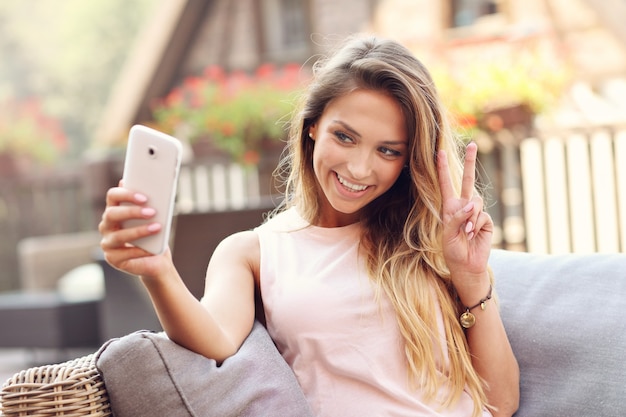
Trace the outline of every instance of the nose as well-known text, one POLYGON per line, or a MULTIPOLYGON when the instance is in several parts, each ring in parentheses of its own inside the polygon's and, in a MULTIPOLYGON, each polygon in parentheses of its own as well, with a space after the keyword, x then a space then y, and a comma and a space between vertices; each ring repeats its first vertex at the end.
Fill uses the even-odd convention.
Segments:
POLYGON ((349 173, 353 179, 358 180, 366 178, 371 174, 372 170, 372 155, 365 150, 356 150, 352 154, 347 164, 347 168, 349 173))

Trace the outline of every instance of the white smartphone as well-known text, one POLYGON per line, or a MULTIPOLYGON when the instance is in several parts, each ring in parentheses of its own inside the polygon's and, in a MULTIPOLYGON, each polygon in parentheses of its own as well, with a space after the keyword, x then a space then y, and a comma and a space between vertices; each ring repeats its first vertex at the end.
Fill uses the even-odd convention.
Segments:
POLYGON ((156 213, 152 219, 135 219, 124 222, 124 228, 155 222, 161 223, 162 228, 159 233, 138 239, 131 243, 153 254, 162 254, 168 246, 174 210, 178 178, 181 162, 182 146, 179 140, 157 130, 140 125, 135 125, 130 129, 124 164, 123 179, 123 186, 131 190, 145 195, 148 199, 146 205, 155 209, 156 213))

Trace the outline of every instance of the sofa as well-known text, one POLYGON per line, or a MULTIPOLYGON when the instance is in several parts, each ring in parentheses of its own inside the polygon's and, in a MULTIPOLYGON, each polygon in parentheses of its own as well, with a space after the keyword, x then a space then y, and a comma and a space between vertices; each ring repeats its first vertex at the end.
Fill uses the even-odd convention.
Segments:
MULTIPOLYGON (((490 260, 496 279, 496 290, 502 317, 521 370, 521 398, 516 417, 539 417, 626 416, 626 322, 623 318, 626 311, 626 254, 584 254, 542 255, 500 250, 493 250, 490 260)), ((62 398, 55 407, 78 403, 79 415, 151 417, 158 416, 282 416, 306 417, 311 414, 290 370, 277 351, 263 326, 258 321, 239 352, 219 365, 176 345, 161 333, 140 331, 109 341, 79 365, 72 361, 54 366, 56 371, 42 372, 41 367, 18 374, 5 383, 0 397, 4 415, 71 415, 67 414, 18 414, 18 410, 39 402, 51 403, 51 390, 56 389, 59 398, 63 395, 59 386, 74 375, 84 375, 83 379, 72 384, 79 391, 88 393, 80 402, 62 398), (37 391, 35 400, 30 391, 37 391), (41 375, 53 380, 43 381, 41 375)))

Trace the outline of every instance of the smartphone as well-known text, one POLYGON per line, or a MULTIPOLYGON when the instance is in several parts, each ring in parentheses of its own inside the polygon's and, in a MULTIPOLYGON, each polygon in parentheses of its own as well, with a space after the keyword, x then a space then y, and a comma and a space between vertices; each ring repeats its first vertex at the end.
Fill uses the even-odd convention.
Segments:
POLYGON ((153 254, 162 254, 168 246, 175 204, 177 185, 181 162, 182 148, 181 142, 175 138, 154 129, 139 125, 134 125, 130 130, 126 152, 123 173, 123 186, 131 190, 145 195, 148 199, 146 205, 155 209, 156 213, 152 219, 133 219, 123 223, 124 228, 155 222, 161 223, 162 227, 159 233, 138 239, 131 243, 153 254))

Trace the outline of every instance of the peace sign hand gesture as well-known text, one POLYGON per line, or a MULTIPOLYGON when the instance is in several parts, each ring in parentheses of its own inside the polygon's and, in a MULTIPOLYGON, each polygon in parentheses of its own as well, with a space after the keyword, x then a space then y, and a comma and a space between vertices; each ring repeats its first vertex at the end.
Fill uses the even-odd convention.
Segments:
MULTIPOLYGON (((452 283, 463 306, 473 306, 487 294, 491 294, 490 277, 487 271, 487 264, 490 252, 493 229, 492 219, 483 209, 483 200, 475 194, 475 170, 477 155, 477 145, 471 142, 466 149, 460 196, 455 194, 450 175, 447 156, 443 150, 438 153, 438 173, 443 202, 442 212, 443 228, 443 254, 449 270, 452 283)), ((510 416, 516 409, 519 399, 519 368, 515 359, 497 308, 489 307, 485 309, 475 309, 467 328, 460 317, 461 326, 465 327, 468 345, 476 371, 485 381, 489 389, 486 393, 489 403, 497 407, 501 412, 492 415, 510 416)))
POLYGON ((493 231, 493 223, 491 218, 483 209, 483 201, 481 197, 475 194, 475 170, 477 155, 477 145, 473 142, 467 145, 466 151, 460 197, 455 195, 450 176, 448 161, 445 151, 441 150, 438 154, 438 173, 443 202, 442 214, 443 226, 443 254, 450 272, 453 283, 459 293, 463 287, 476 287, 485 279, 493 231))

